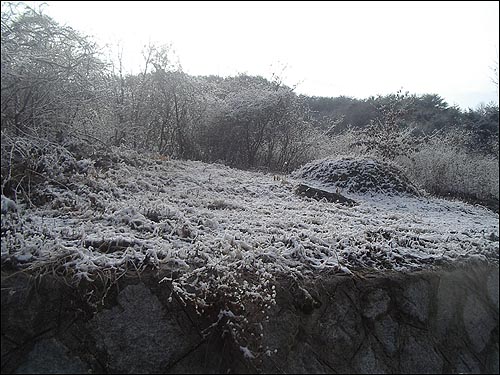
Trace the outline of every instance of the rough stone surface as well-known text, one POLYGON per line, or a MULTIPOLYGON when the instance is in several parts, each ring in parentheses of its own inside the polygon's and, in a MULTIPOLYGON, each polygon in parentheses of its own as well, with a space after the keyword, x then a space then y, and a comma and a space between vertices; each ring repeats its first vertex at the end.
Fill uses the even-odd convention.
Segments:
POLYGON ((493 304, 498 311, 499 307, 499 273, 494 271, 490 273, 490 274, 487 281, 487 286, 488 296, 493 304))
POLYGON ((430 290, 429 286, 425 279, 419 279, 414 282, 407 285, 403 291, 401 300, 400 302, 401 310, 413 318, 417 318, 419 322, 424 322, 428 319, 429 311, 430 295, 429 297, 430 290))
POLYGON ((156 372, 168 366, 174 358, 188 348, 190 343, 182 339, 185 334, 173 320, 167 317, 159 300, 144 284, 128 285, 118 296, 118 305, 109 310, 102 311, 93 318, 90 325, 93 329, 96 340, 101 349, 107 353, 110 367, 114 372, 125 373, 147 373, 156 372))
POLYGON ((39 340, 27 356, 25 361, 18 367, 15 373, 20 374, 73 374, 88 373, 89 367, 78 358, 68 353, 68 348, 54 338, 39 340))
POLYGON ((381 289, 378 289, 367 295, 367 302, 363 311, 363 316, 370 318, 375 318, 387 312, 390 302, 390 298, 386 291, 381 289))
POLYGON ((468 353, 464 353, 460 355, 460 359, 457 364, 456 368, 456 372, 459 373, 481 373, 481 369, 480 364, 472 355, 468 353))
POLYGON ((498 318, 496 321, 486 310, 483 303, 474 295, 469 295, 466 300, 463 312, 463 320, 468 337, 476 351, 481 352, 486 347, 490 340, 493 329, 498 328, 498 318))
POLYGON ((336 193, 322 189, 310 186, 302 183, 297 186, 294 192, 299 195, 308 197, 313 198, 317 200, 325 199, 330 202, 339 203, 343 205, 350 206, 355 206, 359 204, 353 200, 346 197, 338 193, 336 193))
POLYGON ((357 373, 370 374, 382 374, 391 372, 387 366, 387 364, 384 360, 383 356, 376 352, 371 345, 367 344, 368 345, 363 345, 354 358, 353 362, 354 364, 354 368, 357 373))
POLYGON ((238 343, 218 329, 204 336, 200 327, 208 327, 214 316, 200 316, 175 300, 169 300, 170 289, 153 277, 123 281, 108 295, 104 305, 95 310, 86 310, 83 290, 74 290, 61 283, 45 280, 35 286, 25 278, 10 277, 2 282, 2 373, 52 372, 77 373, 252 373, 498 373, 499 328, 498 303, 493 293, 498 289, 498 266, 477 266, 466 269, 423 271, 412 273, 384 273, 361 275, 322 277, 299 288, 292 288, 283 280, 277 282, 277 304, 269 312, 269 321, 263 321, 264 336, 260 342, 269 355, 262 353, 253 360, 244 359, 238 343), (300 302, 300 290, 314 301, 307 309, 300 302))
POLYGON ((407 374, 414 373, 443 373, 443 360, 436 351, 431 342, 409 335, 406 340, 401 351, 401 364, 400 371, 407 374))
POLYGON ((457 324, 461 318, 457 316, 460 314, 460 302, 464 300, 465 291, 463 287, 465 281, 459 277, 460 275, 456 273, 445 272, 440 275, 439 282, 435 304, 436 306, 436 315, 433 324, 433 328, 439 336, 443 337, 452 332, 456 331, 458 328, 457 324))
POLYGON ((392 318, 388 315, 374 323, 374 334, 379 342, 382 346, 385 351, 390 355, 396 353, 399 346, 399 324, 392 319, 392 318))
MULTIPOLYGON (((498 374, 500 372, 499 365, 499 354, 498 341, 497 343, 497 347, 490 354, 488 358, 488 363, 486 367, 488 369, 487 371, 494 374, 498 374)), ((498 339, 498 334, 497 337, 498 339)))

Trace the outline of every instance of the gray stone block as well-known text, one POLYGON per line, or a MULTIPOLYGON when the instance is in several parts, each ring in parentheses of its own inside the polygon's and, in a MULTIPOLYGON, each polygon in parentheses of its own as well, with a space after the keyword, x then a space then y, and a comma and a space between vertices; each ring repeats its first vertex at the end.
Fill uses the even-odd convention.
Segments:
POLYGON ((144 284, 128 285, 118 296, 118 305, 109 310, 105 310, 97 314, 90 323, 94 336, 99 347, 107 353, 110 370, 114 372, 127 373, 146 373, 157 372, 167 367, 184 351, 197 343, 190 342, 190 336, 181 330, 174 317, 168 317, 158 299, 144 284))
POLYGON ((382 289, 378 289, 368 294, 365 298, 366 300, 364 307, 363 316, 369 318, 374 319, 381 315, 381 314, 385 314, 388 310, 390 301, 390 297, 386 291, 382 289))
POLYGON ((400 302, 400 307, 402 311, 421 322, 426 322, 429 316, 430 296, 430 284, 424 279, 420 279, 416 281, 408 284, 410 285, 405 285, 400 302))
POLYGON ((443 365, 444 363, 442 358, 435 350, 431 342, 409 333, 406 337, 403 347, 400 354, 400 371, 407 374, 416 373, 433 373, 435 374, 443 372, 443 365))
POLYGON ((385 316, 384 318, 379 320, 375 322, 374 327, 374 333, 383 348, 387 353, 391 355, 396 353, 398 349, 399 345, 399 324, 395 321, 389 316, 385 316))
POLYGON ((496 307, 497 311, 499 310, 499 270, 497 269, 493 269, 491 273, 489 275, 487 281, 487 290, 488 296, 493 305, 496 307))
POLYGON ((463 310, 463 321, 469 340, 472 344, 474 349, 477 353, 481 352, 489 342, 491 333, 497 324, 490 313, 485 309, 484 305, 477 296, 470 294, 467 298, 463 310))
POLYGON ((14 373, 21 374, 83 374, 88 373, 89 367, 77 357, 70 354, 68 348, 60 342, 53 338, 40 340, 36 343, 23 362, 14 373))

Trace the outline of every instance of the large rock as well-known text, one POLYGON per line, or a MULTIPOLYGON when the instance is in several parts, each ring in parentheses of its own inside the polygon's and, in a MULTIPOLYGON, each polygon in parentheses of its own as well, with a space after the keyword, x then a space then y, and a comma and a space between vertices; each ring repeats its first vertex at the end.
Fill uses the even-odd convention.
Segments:
POLYGON ((223 335, 224 325, 205 331, 215 317, 195 314, 189 306, 170 299, 169 287, 151 275, 118 282, 106 299, 104 305, 90 313, 83 303, 89 290, 69 288, 64 284, 44 279, 34 289, 28 279, 13 276, 2 281, 2 373, 85 373, 89 372, 128 373, 447 373, 498 373, 498 340, 499 320, 497 299, 492 295, 498 275, 498 266, 475 266, 464 269, 423 271, 410 273, 366 273, 362 275, 329 275, 299 286, 296 281, 284 278, 276 283, 276 305, 267 311, 270 319, 251 324, 263 324, 263 338, 250 341, 236 341, 229 335, 223 335), (257 357, 251 360, 244 357, 242 348, 248 347, 257 357), (310 299, 314 302, 305 309, 302 299, 310 299))
POLYGON ((336 193, 322 189, 313 187, 306 184, 300 184, 296 187, 295 192, 296 194, 316 199, 317 200, 325 199, 330 202, 339 203, 343 205, 352 206, 357 205, 357 202, 342 195, 338 193, 336 193))
POLYGON ((70 354, 68 349, 65 345, 53 338, 38 341, 26 357, 25 361, 17 368, 16 373, 19 374, 78 374, 87 373, 91 368, 77 357, 70 354))
POLYGON ((118 296, 118 304, 111 309, 100 312, 89 323, 99 348, 107 354, 109 368, 112 372, 123 373, 149 373, 158 372, 166 368, 196 343, 192 343, 187 333, 183 332, 177 323, 174 316, 167 314, 159 300, 144 284, 128 285, 118 296))

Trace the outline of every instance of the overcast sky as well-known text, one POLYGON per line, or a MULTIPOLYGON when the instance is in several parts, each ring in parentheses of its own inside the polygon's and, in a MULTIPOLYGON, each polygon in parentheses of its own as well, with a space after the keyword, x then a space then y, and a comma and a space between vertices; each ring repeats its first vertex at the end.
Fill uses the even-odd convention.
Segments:
MULTIPOLYGON (((172 44, 185 72, 195 75, 214 74, 224 76, 245 73, 270 78, 273 72, 281 74, 285 83, 291 86, 298 84, 296 92, 310 95, 335 97, 341 95, 363 98, 373 95, 393 93, 400 89, 418 94, 433 93, 440 95, 451 105, 458 105, 463 108, 476 107, 481 103, 498 102, 497 88, 492 82, 493 74, 492 67, 498 63, 499 35, 499 2, 255 2, 104 2, 48 2, 43 11, 59 22, 91 35, 102 44, 120 41, 124 48, 125 61, 129 71, 137 72, 142 62, 141 49, 147 42, 172 44)), ((41 3, 30 1, 30 6, 41 3)))

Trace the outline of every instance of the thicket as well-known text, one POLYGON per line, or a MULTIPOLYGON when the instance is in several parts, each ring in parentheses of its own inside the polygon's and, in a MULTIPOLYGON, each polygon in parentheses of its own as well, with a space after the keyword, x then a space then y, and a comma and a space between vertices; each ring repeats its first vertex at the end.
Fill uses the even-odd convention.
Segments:
POLYGON ((246 75, 224 78, 214 76, 194 77, 184 73, 179 65, 173 62, 169 47, 149 45, 145 48, 142 70, 139 74, 126 74, 121 57, 109 59, 111 52, 101 49, 88 37, 21 3, 2 3, 1 28, 1 72, 2 194, 11 196, 19 191, 28 197, 29 183, 53 167, 47 165, 48 159, 62 167, 61 158, 78 161, 90 156, 98 148, 105 149, 112 145, 171 157, 224 163, 238 168, 256 168, 277 171, 289 171, 313 159, 334 155, 351 154, 374 155, 400 164, 413 181, 431 193, 485 201, 498 199, 498 105, 487 105, 465 111, 450 106, 436 94, 418 96, 399 93, 360 100, 346 97, 321 98, 298 95, 277 77, 271 80, 246 75))

